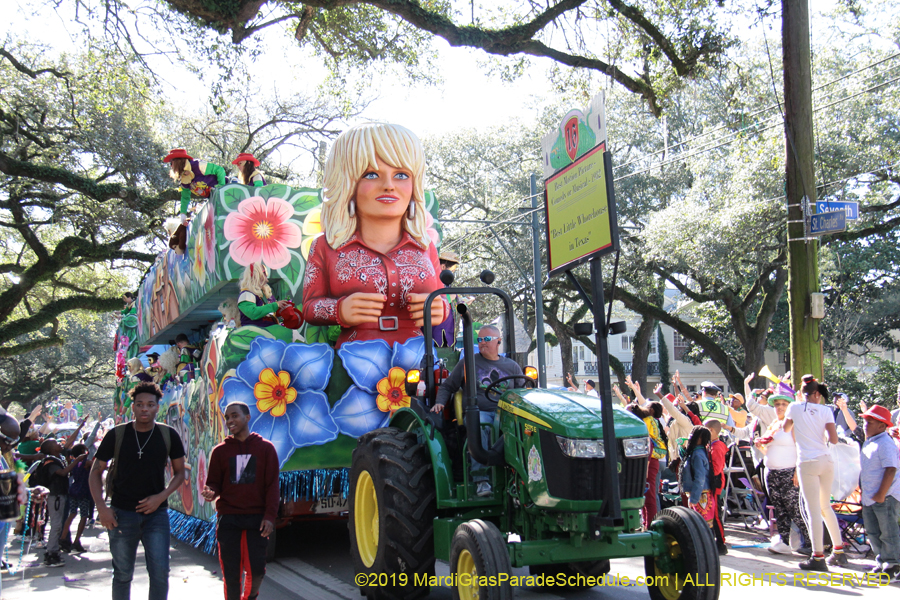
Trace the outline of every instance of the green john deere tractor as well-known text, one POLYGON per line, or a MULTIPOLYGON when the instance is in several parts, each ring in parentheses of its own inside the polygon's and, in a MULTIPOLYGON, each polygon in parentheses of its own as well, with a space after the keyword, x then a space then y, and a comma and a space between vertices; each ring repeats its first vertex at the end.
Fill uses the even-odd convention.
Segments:
MULTIPOLYGON (((720 562, 712 533, 698 513, 679 507, 662 510, 647 531, 642 530, 641 517, 650 444, 645 424, 620 407, 603 407, 599 399, 576 393, 536 388, 533 378, 518 377, 517 388, 502 389, 511 382, 499 379, 486 389, 487 396, 499 404, 490 449, 482 446, 474 376, 466 379, 455 419, 428 411, 436 386, 430 330, 430 314, 426 314, 425 393, 412 399, 410 408, 398 409, 388 426, 361 436, 352 458, 349 504, 351 549, 361 593, 375 599, 413 599, 428 595, 430 586, 443 584, 434 577, 435 558, 449 561, 454 599, 475 600, 511 599, 513 584, 540 584, 540 576, 554 578, 554 585, 589 586, 601 584, 613 558, 644 557, 649 593, 654 600, 716 600, 719 594, 720 562), (469 465, 469 453, 490 472, 491 496, 477 497, 469 465), (529 566, 532 580, 512 579, 512 568, 529 566), (614 427, 603 429, 604 412, 610 414, 614 427)), ((506 341, 510 357, 515 354, 511 300, 504 291, 489 287, 445 288, 437 292, 467 296, 492 293, 506 304, 506 341)), ((465 372, 475 373, 472 322, 465 305, 456 308, 463 323, 465 372)), ((441 277, 448 286, 453 278, 446 270, 441 277)), ((407 386, 413 396, 417 385, 407 386)))

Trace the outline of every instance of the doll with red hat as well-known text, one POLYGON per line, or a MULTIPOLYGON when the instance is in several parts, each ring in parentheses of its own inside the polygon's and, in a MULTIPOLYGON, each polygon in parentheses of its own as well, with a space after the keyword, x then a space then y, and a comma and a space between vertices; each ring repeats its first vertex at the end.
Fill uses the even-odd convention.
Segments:
POLYGON ((258 170, 261 162, 250 153, 241 153, 231 162, 238 167, 238 179, 241 184, 256 187, 261 187, 267 184, 262 172, 258 170))
POLYGON ((886 431, 893 426, 890 411, 883 406, 873 405, 862 415, 866 440, 861 449, 861 467, 860 484, 862 496, 864 526, 876 561, 873 571, 887 574, 894 581, 900 580, 900 529, 897 524, 900 519, 900 451, 886 431))
POLYGON ((189 203, 192 194, 202 198, 209 198, 215 186, 226 184, 226 172, 223 167, 206 161, 195 160, 183 149, 177 148, 170 151, 167 156, 163 158, 163 163, 170 163, 170 177, 181 185, 181 199, 180 210, 182 223, 186 222, 189 203))

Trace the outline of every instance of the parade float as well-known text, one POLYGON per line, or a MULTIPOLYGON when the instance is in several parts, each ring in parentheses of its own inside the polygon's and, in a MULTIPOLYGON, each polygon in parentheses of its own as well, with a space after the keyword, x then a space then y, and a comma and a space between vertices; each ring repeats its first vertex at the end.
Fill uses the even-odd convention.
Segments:
MULTIPOLYGON (((163 351, 158 365, 141 370, 154 376, 164 391, 158 419, 176 429, 184 442, 188 469, 183 488, 169 499, 172 535, 210 553, 215 549, 215 507, 201 496, 211 450, 227 436, 222 412, 228 402, 238 400, 247 403, 252 413, 250 428, 275 444, 281 466, 279 527, 297 518, 317 518, 345 511, 351 455, 359 436, 386 423, 393 409, 383 393, 400 370, 417 369, 425 348, 421 337, 401 343, 376 340, 346 344, 334 350, 340 327, 304 324, 295 330, 242 325, 236 312, 242 274, 252 263, 265 265, 274 297, 292 300, 299 309, 311 245, 321 234, 322 190, 274 184, 259 188, 230 183, 216 188, 208 202, 198 207, 188 224, 184 252, 173 248, 160 253, 139 287, 133 308, 124 310, 115 339, 118 386, 115 393, 116 418, 121 422, 131 419, 129 391, 137 379, 128 370, 129 359, 139 358, 143 367, 151 367, 146 350, 173 347, 176 336, 184 333, 200 358, 172 366, 163 351)), ((441 238, 434 193, 424 192, 428 235, 436 245, 441 238)))

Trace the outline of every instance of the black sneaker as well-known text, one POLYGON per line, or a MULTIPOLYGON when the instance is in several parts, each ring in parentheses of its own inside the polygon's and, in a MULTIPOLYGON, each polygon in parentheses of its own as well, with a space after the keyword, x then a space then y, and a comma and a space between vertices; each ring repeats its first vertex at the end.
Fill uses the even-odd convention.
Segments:
POLYGON ((65 561, 58 554, 49 554, 45 555, 44 566, 50 568, 61 567, 65 565, 65 561))
POLYGON ((840 566, 844 567, 848 566, 848 560, 846 554, 843 552, 833 552, 826 560, 827 564, 831 566, 840 566))
POLYGON ((728 550, 727 545, 721 543, 717 543, 718 554, 721 556, 727 555, 728 554, 728 550))
POLYGON ((72 549, 73 551, 81 553, 86 552, 86 550, 80 542, 81 541, 77 541, 72 544, 72 549))
POLYGON ((798 564, 801 570, 811 571, 830 572, 826 564, 824 557, 818 558, 812 557, 809 559, 798 564))
POLYGON ((884 569, 883 573, 890 576, 890 582, 896 582, 900 581, 900 565, 894 565, 884 569))
POLYGON ((60 550, 63 552, 70 552, 72 545, 70 540, 60 540, 59 543, 60 550))

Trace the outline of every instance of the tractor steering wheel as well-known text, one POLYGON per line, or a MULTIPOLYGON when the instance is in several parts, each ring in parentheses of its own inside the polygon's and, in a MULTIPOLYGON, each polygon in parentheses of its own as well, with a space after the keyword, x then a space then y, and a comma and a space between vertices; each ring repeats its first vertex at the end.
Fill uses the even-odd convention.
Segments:
POLYGON ((500 398, 505 390, 497 389, 498 385, 509 380, 516 379, 521 379, 525 381, 524 387, 531 389, 535 389, 536 385, 534 380, 522 374, 520 375, 513 375, 504 377, 492 382, 484 390, 485 395, 491 402, 499 402, 500 398))

